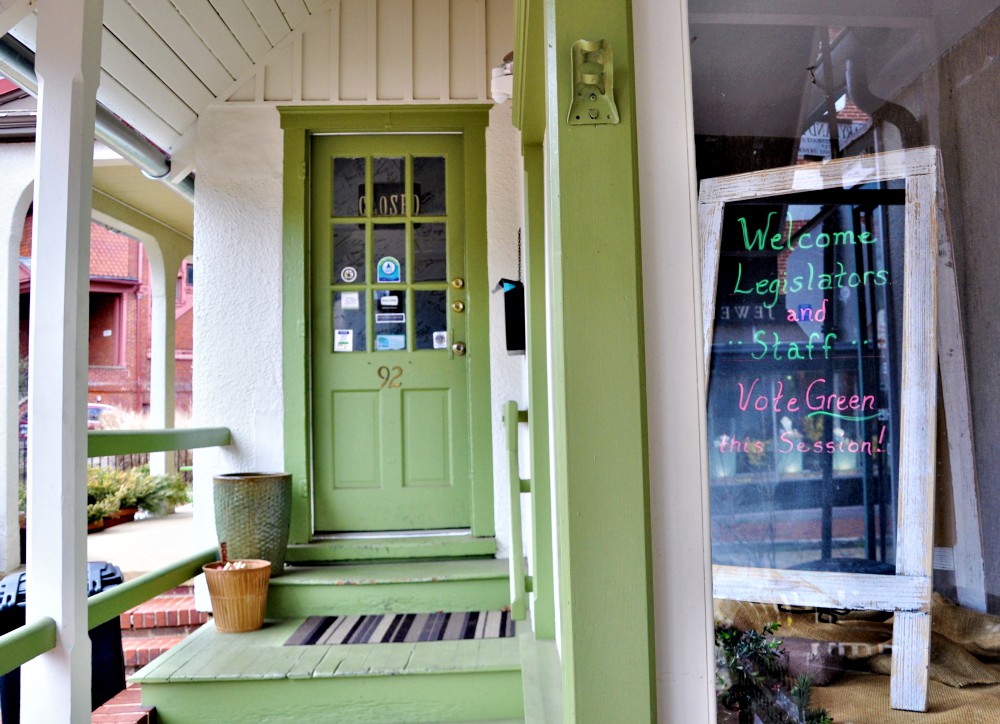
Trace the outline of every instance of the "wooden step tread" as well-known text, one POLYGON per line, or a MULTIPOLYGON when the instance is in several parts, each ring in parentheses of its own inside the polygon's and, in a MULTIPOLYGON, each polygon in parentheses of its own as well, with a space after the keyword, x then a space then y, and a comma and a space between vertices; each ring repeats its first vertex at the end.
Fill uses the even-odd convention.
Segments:
POLYGON ((353 585, 368 585, 490 579, 505 578, 509 575, 507 561, 491 558, 467 559, 378 563, 373 562, 290 568, 282 575, 271 579, 270 586, 353 585))
POLYGON ((360 560, 394 560, 448 558, 482 556, 492 557, 496 552, 496 541, 494 537, 476 537, 469 534, 438 534, 431 533, 424 535, 401 536, 397 535, 321 538, 306 544, 294 544, 287 547, 286 562, 293 564, 316 562, 330 562, 360 560))
POLYGON ((520 652, 517 638, 490 639, 393 644, 372 644, 289 646, 283 644, 305 619, 266 622, 262 630, 240 634, 220 634, 210 622, 132 677, 132 682, 153 683, 174 683, 231 680, 311 679, 463 673, 520 672, 520 652))

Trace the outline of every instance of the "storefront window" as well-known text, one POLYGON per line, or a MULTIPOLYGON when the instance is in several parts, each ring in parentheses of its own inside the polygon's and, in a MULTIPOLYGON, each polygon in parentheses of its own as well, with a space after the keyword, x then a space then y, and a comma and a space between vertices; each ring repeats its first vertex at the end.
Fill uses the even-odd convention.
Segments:
MULTIPOLYGON (((909 194, 904 181, 854 182, 848 173, 832 192, 776 195, 728 204, 717 220, 722 238, 715 277, 707 419, 713 564, 747 570, 746 577, 813 573, 913 575, 900 570, 900 461, 906 454, 906 432, 899 429, 903 362, 903 267, 909 194), (819 274, 832 281, 838 273, 859 283, 813 283, 819 274), (879 243, 855 243, 864 233, 879 243)), ((688 0, 696 158, 699 181, 781 168, 802 169, 836 160, 932 146, 938 152, 943 205, 934 219, 952 256, 946 264, 956 280, 956 344, 965 352, 969 407, 967 420, 948 419, 947 433, 977 440, 972 461, 980 479, 950 480, 949 445, 941 433, 937 445, 938 516, 922 522, 935 530, 934 590, 967 608, 1000 610, 1000 545, 987 534, 1000 518, 1000 495, 987 483, 1000 467, 1000 450, 991 443, 1000 415, 1000 389, 995 385, 1000 329, 989 312, 1000 300, 1000 260, 995 236, 1000 220, 1000 4, 995 0, 955 3, 915 2, 731 3, 720 0, 688 0), (948 557, 979 560, 986 580, 972 578, 948 557), (972 506, 954 506, 959 487, 971 495, 972 506)), ((829 611, 784 606, 766 615, 730 601, 720 605, 746 625, 779 620, 792 638, 803 615, 816 625, 829 611)), ((865 710, 838 703, 830 708, 835 720, 867 720, 865 710)), ((849 669, 878 671, 877 659, 851 652, 849 669)), ((805 628, 804 638, 823 639, 817 628, 805 628)), ((944 392, 937 403, 942 410, 952 404, 944 392)), ((838 700, 821 692, 820 704, 838 700)), ((930 320, 943 319, 927 307, 930 320)), ((728 586, 730 600, 741 596, 728 586)))

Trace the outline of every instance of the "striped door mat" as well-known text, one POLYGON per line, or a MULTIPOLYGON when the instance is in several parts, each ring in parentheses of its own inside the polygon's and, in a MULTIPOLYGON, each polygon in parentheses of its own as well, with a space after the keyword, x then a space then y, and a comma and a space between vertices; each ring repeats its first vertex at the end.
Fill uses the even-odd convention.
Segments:
POLYGON ((399 614, 310 617, 296 629, 284 645, 323 645, 439 641, 513 637, 516 630, 509 611, 489 611, 485 612, 432 613, 428 614, 399 614))

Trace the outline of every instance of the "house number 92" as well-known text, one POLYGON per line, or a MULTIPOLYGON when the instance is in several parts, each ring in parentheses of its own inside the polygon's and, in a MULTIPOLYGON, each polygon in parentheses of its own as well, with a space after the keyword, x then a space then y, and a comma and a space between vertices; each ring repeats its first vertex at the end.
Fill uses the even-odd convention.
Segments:
POLYGON ((391 388, 398 388, 402 386, 400 381, 403 371, 401 367, 397 366, 390 368, 386 366, 380 366, 377 372, 381 383, 378 389, 391 388))

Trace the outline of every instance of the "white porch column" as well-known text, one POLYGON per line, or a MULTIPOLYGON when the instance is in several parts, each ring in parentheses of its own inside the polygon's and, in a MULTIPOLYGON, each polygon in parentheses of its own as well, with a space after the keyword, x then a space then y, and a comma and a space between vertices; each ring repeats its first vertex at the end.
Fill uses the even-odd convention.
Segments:
POLYGON ((0 322, 0 433, 3 455, 0 459, 0 572, 10 571, 20 565, 17 502, 18 472, 18 420, 19 284, 19 249, 25 218, 30 205, 34 170, 34 144, 11 144, 0 149, 0 163, 4 171, 0 179, 0 238, 6 242, 0 255, 0 281, 5 312, 0 322))
MULTIPOLYGON (((149 261, 151 282, 151 357, 150 380, 150 427, 167 429, 174 427, 175 401, 175 318, 176 275, 184 256, 154 244, 145 245, 149 261)), ((153 475, 162 475, 176 472, 175 456, 173 452, 150 454, 150 470, 153 475)))
MULTIPOLYGON (((149 264, 151 283, 151 334, 150 423, 152 428, 171 428, 174 424, 175 400, 175 330, 176 308, 175 301, 177 272, 185 258, 192 253, 192 240, 173 229, 143 214, 100 191, 96 191, 93 198, 94 218, 122 230, 139 240, 149 264)), ((174 453, 153 453, 150 458, 151 472, 156 475, 174 472, 174 453)))
POLYGON ((29 395, 30 446, 28 456, 28 575, 27 620, 50 616, 57 624, 56 648, 26 664, 22 670, 22 720, 29 722, 84 722, 90 720, 90 644, 87 633, 86 548, 86 497, 85 488, 89 262, 95 104, 99 75, 103 0, 39 0, 36 59, 39 93, 32 283, 29 395))

